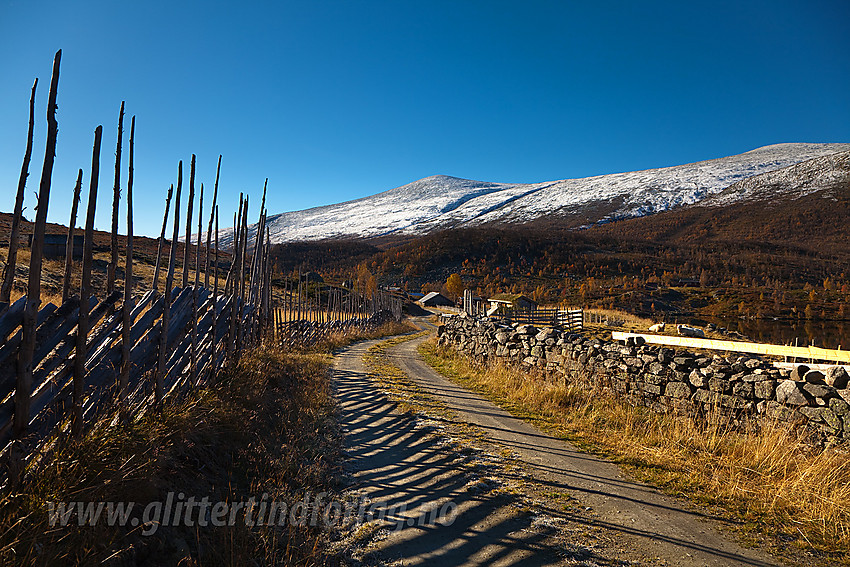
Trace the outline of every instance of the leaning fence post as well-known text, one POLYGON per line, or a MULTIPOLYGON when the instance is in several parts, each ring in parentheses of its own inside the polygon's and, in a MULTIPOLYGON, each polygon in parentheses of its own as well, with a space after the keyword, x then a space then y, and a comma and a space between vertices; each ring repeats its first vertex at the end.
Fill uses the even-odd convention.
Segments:
POLYGON ((78 206, 80 198, 83 170, 79 169, 77 179, 74 190, 68 233, 66 244, 66 253, 63 283, 62 300, 63 305, 67 301, 70 295, 70 288, 72 273, 75 229, 78 206))
POLYGON ((184 247, 184 255, 182 285, 185 288, 188 284, 188 274, 190 262, 191 223, 193 211, 194 191, 195 168, 196 156, 192 154, 190 165, 190 179, 187 216, 184 247))
POLYGON ((82 431, 82 421, 83 417, 82 406, 86 368, 88 327, 89 319, 89 300, 91 293, 90 285, 92 261, 94 225, 99 173, 99 165, 102 131, 102 126, 98 126, 95 131, 86 223, 85 229, 81 284, 81 299, 79 309, 78 325, 74 363, 72 430, 75 435, 79 435, 82 431))
MULTIPOLYGON (((168 190, 160 237, 159 239, 155 267, 152 285, 152 289, 155 295, 158 293, 158 284, 161 265, 161 258, 170 204, 173 191, 173 184, 171 184, 168 190)), ((174 243, 172 242, 170 246, 173 247, 174 243)))
POLYGON ((242 218, 243 200, 243 194, 240 193, 239 211, 234 219, 233 250, 231 257, 231 268, 228 277, 228 283, 230 290, 231 305, 229 327, 226 349, 228 364, 233 364, 232 360, 236 344, 237 328, 238 289, 237 276, 241 247, 240 243, 241 233, 240 223, 242 218))
POLYGON ((195 275, 192 296, 192 315, 191 338, 190 361, 190 383, 193 387, 197 382, 197 373, 198 355, 197 351, 198 341, 198 291, 200 272, 200 267, 201 245, 200 247, 203 212, 203 200, 204 186, 202 182, 200 188, 198 214, 198 240, 196 248, 195 267, 195 275))
POLYGON ((120 106, 117 137, 117 145, 116 149, 112 209, 111 242, 111 258, 107 268, 107 283, 106 294, 109 295, 114 291, 116 278, 116 270, 118 262, 118 225, 120 193, 121 160, 123 132, 124 102, 123 100, 120 106))
POLYGON ((131 310, 133 283, 132 277, 133 265, 133 205, 134 141, 135 115, 131 120, 131 127, 129 139, 129 159, 127 193, 127 235, 125 259, 124 298, 122 308, 122 363, 119 381, 119 397, 122 413, 122 419, 127 420, 127 398, 129 391, 129 376, 131 364, 131 357, 130 332, 132 323, 130 314, 131 310))
POLYGON ((173 233, 169 256, 169 264, 166 279, 161 328, 159 342, 157 366, 154 381, 154 402, 159 407, 163 398, 163 381, 165 373, 166 353, 168 343, 167 338, 168 334, 171 300, 171 289, 173 282, 177 244, 177 240, 179 236, 179 225, 180 197, 182 186, 182 159, 178 165, 178 181, 175 199, 173 233))
POLYGON ((205 270, 204 288, 209 288, 209 276, 208 272, 210 265, 211 232, 213 224, 213 218, 217 208, 217 194, 219 181, 221 161, 222 157, 221 154, 218 159, 214 189, 210 212, 210 217, 207 234, 206 243, 205 270))
POLYGON ((20 226, 22 216, 25 186, 28 175, 33 143, 34 117, 34 102, 38 79, 36 78, 33 84, 31 92, 27 143, 18 184, 14 211, 10 235, 7 262, 4 272, 2 287, 0 287, 0 302, 10 304, 11 292, 14 282, 20 226))
POLYGON ((213 315, 211 355, 212 353, 211 368, 211 380, 215 379, 217 372, 217 359, 218 361, 216 340, 217 338, 218 316, 217 308, 219 287, 218 274, 219 252, 219 230, 218 205, 214 207, 215 222, 215 248, 213 274, 214 279, 213 288, 213 315))
POLYGON ((248 198, 246 195, 245 206, 242 212, 243 216, 241 223, 240 252, 240 259, 238 271, 239 276, 238 281, 238 301, 239 307, 237 321, 236 348, 236 359, 241 358, 241 352, 243 344, 244 328, 244 322, 242 317, 245 301, 245 260, 247 253, 246 245, 247 241, 248 198))
POLYGON ((25 434, 30 419, 30 399, 32 386, 33 360, 35 346, 37 314, 40 302, 40 291, 43 246, 57 135, 58 129, 55 115, 61 53, 60 49, 55 55, 48 101, 47 116, 48 129, 47 140, 39 191, 38 206, 32 240, 30 268, 27 297, 22 323, 22 341, 20 345, 17 364, 17 380, 15 394, 15 408, 13 430, 17 437, 25 434))

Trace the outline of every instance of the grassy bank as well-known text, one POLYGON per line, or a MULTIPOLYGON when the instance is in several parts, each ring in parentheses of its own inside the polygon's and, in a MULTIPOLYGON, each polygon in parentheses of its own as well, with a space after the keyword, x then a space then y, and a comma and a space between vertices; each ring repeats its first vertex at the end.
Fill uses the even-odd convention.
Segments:
POLYGON ((593 390, 590 384, 567 384, 504 365, 477 366, 453 350, 430 341, 423 344, 420 350, 427 362, 448 378, 487 396, 514 413, 535 422, 544 429, 625 465, 635 476, 662 488, 669 493, 687 497, 699 504, 722 509, 739 525, 744 535, 762 542, 781 555, 788 544, 797 547, 794 557, 810 553, 820 561, 850 565, 850 457, 845 449, 817 450, 794 439, 784 428, 766 428, 750 435, 734 431, 717 418, 704 422, 655 414, 643 408, 634 407, 593 390))
POLYGON ((301 565, 322 564, 321 533, 317 528, 290 525, 247 526, 243 518, 229 526, 199 528, 197 514, 192 526, 161 525, 150 535, 153 524, 143 525, 142 509, 155 502, 191 497, 231 503, 267 496, 269 501, 295 502, 303 493, 325 491, 335 475, 338 445, 333 433, 332 406, 327 369, 328 357, 317 353, 286 353, 264 347, 243 357, 237 368, 227 372, 218 383, 206 389, 191 392, 181 401, 167 403, 160 413, 152 413, 126 426, 108 427, 109 417, 100 422, 81 440, 61 442, 36 476, 24 484, 16 494, 0 500, 0 564, 60 565, 139 564, 223 565, 274 564, 301 565), (102 516, 97 525, 80 525, 76 511, 67 526, 50 525, 49 510, 62 502, 135 502, 126 526, 109 526, 102 516))
POLYGON ((245 354, 237 367, 223 372, 216 383, 167 401, 160 412, 151 412, 127 425, 114 425, 114 415, 105 416, 79 440, 60 440, 38 470, 13 493, 0 496, 0 565, 313 565, 334 564, 337 560, 324 554, 326 534, 321 521, 312 526, 284 520, 262 525, 246 520, 246 507, 236 511, 236 521, 217 526, 211 522, 213 507, 206 508, 206 526, 201 525, 198 504, 202 500, 228 503, 231 512, 237 503, 256 501, 255 519, 262 513, 262 502, 298 503, 306 496, 333 491, 338 484, 340 438, 336 429, 329 373, 333 351, 354 341, 411 331, 414 327, 405 322, 391 322, 371 331, 333 335, 322 343, 290 353, 269 345, 245 354), (148 521, 144 510, 165 509, 169 500, 187 502, 193 497, 196 504, 190 522, 148 521), (99 521, 81 524, 79 503, 104 507, 99 521), (108 522, 108 506, 134 504, 124 522, 108 522), (54 514, 62 503, 75 503, 66 526, 54 514))

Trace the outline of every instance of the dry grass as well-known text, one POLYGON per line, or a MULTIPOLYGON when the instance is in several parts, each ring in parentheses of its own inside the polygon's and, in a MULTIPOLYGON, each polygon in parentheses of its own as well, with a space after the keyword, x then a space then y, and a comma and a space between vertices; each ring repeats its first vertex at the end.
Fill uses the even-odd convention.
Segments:
POLYGON ((346 332, 339 332, 330 334, 316 344, 304 347, 304 351, 330 354, 354 342, 410 333, 419 329, 409 322, 404 321, 391 321, 383 324, 372 330, 366 331, 358 330, 346 332))
POLYGON ((643 318, 624 311, 611 309, 595 308, 587 308, 583 310, 586 312, 585 318, 588 314, 595 320, 590 324, 597 325, 603 325, 606 321, 611 324, 606 326, 613 326, 631 329, 645 329, 657 322, 650 319, 643 318))
POLYGON ((76 526, 49 528, 46 503, 68 501, 102 502, 109 501, 145 503, 165 500, 168 491, 236 503, 268 492, 270 500, 296 502, 304 492, 328 490, 336 471, 338 443, 334 432, 326 355, 315 353, 286 353, 264 347, 249 354, 215 386, 189 393, 183 401, 168 403, 161 413, 152 413, 127 426, 108 427, 109 416, 79 441, 63 440, 38 474, 26 482, 16 494, 0 499, 0 564, 65 565, 96 565, 111 557, 137 563, 196 565, 310 565, 323 564, 322 534, 315 528, 288 525, 249 527, 242 522, 230 527, 160 527, 153 536, 142 537, 140 527, 76 526))
POLYGON ((721 508, 739 521, 745 534, 756 539, 766 533, 768 545, 780 554, 789 543, 826 561, 850 565, 850 457, 845 449, 835 448, 819 450, 803 444, 782 427, 765 427, 756 433, 742 433, 731 428, 721 419, 712 417, 706 422, 655 414, 643 408, 634 407, 593 390, 590 384, 566 384, 501 365, 477 367, 453 350, 428 341, 421 349, 427 361, 444 375, 487 395, 517 414, 536 421, 544 428, 624 464, 640 478, 661 487, 670 493, 687 497, 700 504, 721 508))
MULTIPOLYGON (((51 302, 58 306, 61 302, 61 292, 64 275, 64 259, 46 258, 43 260, 42 277, 42 305, 51 302)), ((155 255, 134 253, 133 274, 134 285, 137 295, 151 288, 155 269, 155 255)), ((16 275, 11 295, 12 302, 25 295, 27 289, 30 258, 30 248, 22 247, 17 252, 16 267, 16 275)), ((102 297, 106 287, 106 271, 112 255, 108 252, 102 251, 93 253, 92 284, 95 295, 102 297)), ((71 285, 71 294, 79 294, 81 282, 81 266, 79 260, 75 260, 72 266, 71 285)), ((125 255, 122 250, 119 254, 118 266, 116 270, 116 289, 123 290, 124 284, 125 255)), ((158 285, 159 291, 164 292, 168 258, 164 253, 158 285)), ((175 285, 180 285, 182 281, 182 258, 178 258, 175 267, 175 285)), ((8 255, 8 247, 0 247, 0 276, 3 273, 8 255)), ((226 279, 225 269, 219 269, 219 287, 223 290, 226 279)), ((194 283, 195 269, 189 268, 189 281, 194 283)), ((210 288, 213 287, 213 275, 210 271, 210 288)), ((201 270, 199 280, 203 282, 205 273, 201 270)), ((194 253, 190 259, 193 267, 195 258, 194 253)))

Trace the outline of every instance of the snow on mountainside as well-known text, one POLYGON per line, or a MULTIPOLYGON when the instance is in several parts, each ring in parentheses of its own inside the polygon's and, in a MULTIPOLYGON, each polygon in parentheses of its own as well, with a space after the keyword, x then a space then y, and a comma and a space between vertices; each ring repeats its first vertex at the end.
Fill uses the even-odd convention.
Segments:
POLYGON ((723 191, 700 202, 697 206, 714 207, 725 206, 742 202, 776 202, 782 198, 798 199, 819 192, 822 197, 835 199, 835 191, 850 188, 850 150, 807 160, 781 169, 754 176, 732 184, 723 191))
MULTIPOLYGON (((815 158, 850 150, 850 144, 809 144, 796 143, 766 146, 738 155, 673 167, 531 184, 505 184, 474 181, 439 175, 430 177, 368 197, 343 203, 268 216, 268 224, 273 244, 296 240, 314 240, 347 236, 370 237, 398 233, 420 234, 438 229, 495 222, 524 223, 544 216, 564 218, 566 223, 577 226, 649 214, 696 202, 719 193, 736 182, 815 158)), ((231 231, 222 231, 222 236, 227 240, 231 231)))

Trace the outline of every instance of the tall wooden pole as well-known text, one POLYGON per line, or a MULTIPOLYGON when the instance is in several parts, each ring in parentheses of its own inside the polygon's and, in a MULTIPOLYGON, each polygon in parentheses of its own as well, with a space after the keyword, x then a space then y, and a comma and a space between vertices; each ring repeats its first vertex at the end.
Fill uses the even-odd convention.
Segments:
POLYGON ((198 240, 196 248, 195 269, 195 275, 192 296, 193 303, 192 308, 191 342, 190 359, 190 381, 191 385, 196 385, 198 376, 197 370, 198 354, 198 331, 197 327, 198 321, 198 302, 199 296, 198 292, 200 273, 200 266, 201 248, 200 244, 201 236, 203 213, 203 200, 204 186, 202 182, 200 189, 198 211, 198 240))
POLYGON ((43 245, 58 129, 55 115, 57 106, 56 102, 61 56, 61 49, 55 54, 47 110, 47 140, 38 198, 38 206, 33 234, 27 298, 22 321, 22 341, 19 347, 17 366, 17 379, 15 395, 15 408, 13 432, 18 437, 26 432, 30 416, 30 399, 32 386, 33 360, 35 346, 37 314, 40 303, 40 291, 43 245))
POLYGON ((244 332, 243 307, 245 304, 245 275, 247 247, 247 232, 248 204, 249 198, 246 196, 241 225, 240 249, 239 276, 238 280, 239 284, 238 302, 240 307, 238 311, 239 315, 237 319, 236 354, 237 361, 241 357, 241 353, 243 345, 244 332))
POLYGON ((209 274, 208 274, 210 263, 211 232, 213 224, 213 218, 217 213, 217 195, 219 182, 221 161, 222 157, 221 154, 218 159, 216 175, 214 187, 214 192, 211 205, 210 217, 207 234, 206 245, 205 276, 204 285, 205 289, 209 287, 209 274))
POLYGON ((241 192, 238 212, 234 220, 233 250, 231 258, 231 266, 230 273, 228 277, 230 289, 231 308, 230 313, 230 322, 226 349, 228 364, 234 364, 234 350, 236 345, 237 327, 237 322, 240 309, 238 295, 239 286, 237 273, 239 264, 241 245, 240 243, 241 231, 240 225, 242 217, 243 201, 243 195, 241 192))
POLYGON ((213 274, 214 281, 213 286, 213 313, 211 358, 211 380, 215 379, 217 372, 217 343, 218 314, 216 307, 218 302, 219 280, 218 276, 219 254, 219 213, 217 204, 214 209, 215 221, 215 248, 213 274))
POLYGON ((93 150, 87 215, 85 229, 81 284, 81 300, 79 309, 78 328, 74 361, 72 431, 76 435, 81 434, 83 417, 82 406, 86 372, 87 344, 89 317, 89 300, 91 293, 91 277, 94 225, 99 174, 99 165, 102 131, 102 126, 98 126, 95 131, 95 138, 93 150))
POLYGON ((10 235, 7 262, 4 272, 2 286, 0 286, 0 302, 10 304, 11 291, 14 282, 20 226, 22 218, 23 205, 26 182, 29 172, 33 141, 34 119, 34 103, 38 79, 36 78, 33 84, 31 92, 27 143, 18 184, 14 211, 10 235))
POLYGON ((154 382, 154 399, 157 406, 161 404, 163 397, 163 384, 168 343, 167 338, 168 334, 171 300, 171 290, 173 282, 176 258, 177 242, 179 235, 179 226, 180 198, 182 186, 182 159, 178 165, 178 180, 174 211, 173 234, 169 257, 169 264, 166 279, 161 329, 158 352, 158 359, 154 382))
POLYGON ((116 272, 118 261, 118 228, 120 193, 121 163, 123 130, 124 100, 120 104, 115 162, 112 209, 111 242, 111 258, 107 268, 107 285, 106 294, 109 295, 115 290, 116 272))
MULTIPOLYGON (((154 293, 158 293, 158 284, 161 265, 161 259, 164 240, 170 204, 174 188, 172 183, 168 190, 160 237, 159 240, 152 287, 154 293)), ((171 249, 175 246, 174 242, 171 243, 171 249)))
POLYGON ((74 190, 70 220, 68 228, 68 234, 66 242, 66 253, 62 295, 62 303, 64 304, 68 299, 70 295, 70 288, 72 275, 73 255, 75 240, 74 240, 77 212, 80 199, 83 171, 79 169, 77 178, 74 190))
MULTIPOLYGON (((130 332, 132 323, 131 317, 133 282, 133 187, 134 175, 134 139, 135 115, 131 120, 131 127, 129 139, 129 158, 127 192, 127 235, 125 265, 124 294, 124 299, 122 307, 122 362, 119 380, 119 398, 123 412, 127 410, 127 397, 129 393, 129 376, 131 365, 131 357, 130 332)), ((127 419, 126 413, 122 418, 127 419)))
POLYGON ((194 191, 195 168, 196 157, 194 153, 191 158, 190 167, 190 181, 188 201, 188 209, 185 235, 182 286, 185 288, 188 284, 188 277, 190 262, 191 225, 193 211, 194 191))

